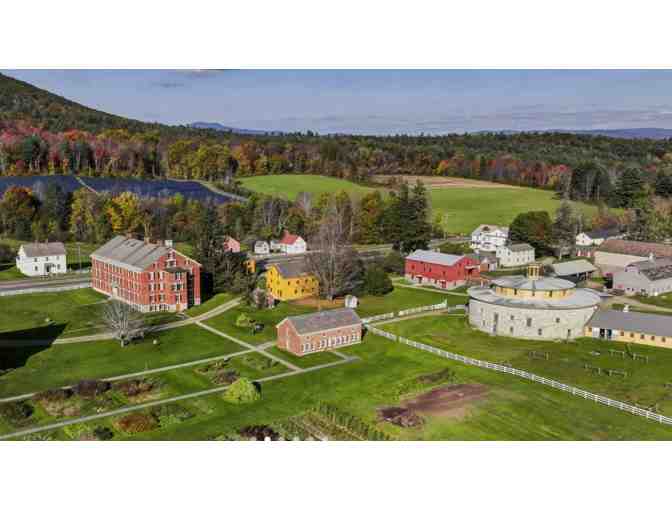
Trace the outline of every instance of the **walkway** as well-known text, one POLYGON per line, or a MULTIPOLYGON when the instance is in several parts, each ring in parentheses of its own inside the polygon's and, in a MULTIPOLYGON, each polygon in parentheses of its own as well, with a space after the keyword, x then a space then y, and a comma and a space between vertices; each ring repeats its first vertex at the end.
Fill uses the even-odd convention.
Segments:
MULTIPOLYGON (((66 420, 46 425, 33 427, 0 436, 0 440, 5 440, 14 438, 29 434, 43 432, 58 429, 65 426, 97 420, 149 408, 156 406, 210 395, 222 392, 226 390, 227 386, 218 387, 154 401, 120 408, 115 410, 105 412, 94 415, 66 420)), ((263 378, 255 380, 255 382, 262 383, 323 369, 347 363, 354 360, 356 358, 350 358, 329 363, 263 378)))
MULTIPOLYGON (((110 331, 102 333, 75 337, 58 338, 54 340, 41 339, 21 340, 2 340, 2 347, 17 347, 47 345, 57 344, 57 345, 89 342, 94 341, 111 340, 113 335, 110 331)), ((234 307, 240 304, 242 298, 236 298, 226 302, 201 315, 153 327, 151 331, 163 331, 197 323, 209 319, 234 307)))

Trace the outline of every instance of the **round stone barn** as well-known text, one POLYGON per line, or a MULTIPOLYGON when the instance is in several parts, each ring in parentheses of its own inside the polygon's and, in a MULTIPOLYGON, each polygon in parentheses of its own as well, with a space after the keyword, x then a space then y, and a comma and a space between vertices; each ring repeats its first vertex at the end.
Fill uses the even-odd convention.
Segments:
POLYGON ((469 321, 472 326, 489 334, 530 339, 570 339, 582 336, 584 326, 597 309, 601 299, 599 295, 590 289, 576 288, 575 284, 564 279, 540 276, 540 265, 530 265, 527 276, 521 275, 507 276, 493 280, 489 286, 473 287, 469 289, 469 321))

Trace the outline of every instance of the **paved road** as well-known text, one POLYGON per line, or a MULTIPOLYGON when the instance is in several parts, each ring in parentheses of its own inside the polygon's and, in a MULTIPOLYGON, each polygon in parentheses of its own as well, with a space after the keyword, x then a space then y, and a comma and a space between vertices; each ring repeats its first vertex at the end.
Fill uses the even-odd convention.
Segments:
POLYGON ((55 288, 86 283, 90 283, 90 275, 81 276, 63 277, 41 278, 28 278, 4 281, 0 283, 0 292, 35 289, 55 288))
MULTIPOLYGON (((38 345, 67 344, 81 343, 95 341, 112 340, 112 332, 105 332, 97 334, 65 338, 60 338, 53 340, 42 340, 38 339, 32 340, 14 340, 10 339, 2 341, 2 347, 17 347, 38 345)), ((152 331, 163 331, 176 328, 206 320, 226 311, 240 304, 242 298, 236 298, 214 308, 210 311, 195 317, 186 318, 186 319, 154 327, 152 331)))
MULTIPOLYGON (((93 415, 61 421, 47 425, 33 427, 0 436, 0 440, 5 440, 14 438, 33 433, 43 432, 60 428, 69 425, 87 422, 123 414, 130 412, 144 409, 168 403, 201 397, 225 391, 226 386, 220 386, 220 387, 208 389, 168 398, 125 407, 93 415)), ((317 366, 258 379, 254 382, 262 383, 323 369, 354 361, 357 358, 349 358, 317 366)))

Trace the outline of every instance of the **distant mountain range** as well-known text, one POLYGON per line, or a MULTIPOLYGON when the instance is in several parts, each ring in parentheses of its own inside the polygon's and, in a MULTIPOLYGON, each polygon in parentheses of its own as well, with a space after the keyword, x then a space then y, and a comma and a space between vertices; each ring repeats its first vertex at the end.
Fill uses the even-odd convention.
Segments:
MULTIPOLYGON (((613 138, 634 139, 655 139, 659 140, 672 138, 672 129, 660 128, 624 128, 622 129, 597 129, 581 130, 559 129, 549 129, 533 132, 544 132, 567 133, 581 135, 604 136, 613 138)), ((506 130, 499 131, 480 131, 477 133, 500 133, 508 135, 527 132, 528 131, 506 130)))
POLYGON ((187 127, 201 129, 209 129, 219 131, 230 132, 236 134, 263 135, 280 135, 284 133, 277 131, 270 131, 239 128, 226 126, 216 122, 195 122, 189 124, 187 127))

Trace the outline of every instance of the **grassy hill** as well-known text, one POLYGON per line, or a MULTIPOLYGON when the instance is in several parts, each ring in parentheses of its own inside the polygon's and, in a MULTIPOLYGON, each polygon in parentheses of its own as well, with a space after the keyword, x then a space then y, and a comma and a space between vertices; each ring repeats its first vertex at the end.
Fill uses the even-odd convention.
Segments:
MULTIPOLYGON (((481 223, 488 223, 509 225, 518 213, 534 210, 547 210, 552 216, 560 204, 552 191, 520 187, 471 187, 469 180, 464 180, 466 187, 430 188, 429 192, 433 212, 443 212, 446 216, 445 229, 451 233, 469 233, 481 223)), ((242 179, 243 185, 247 188, 257 192, 294 199, 298 193, 304 191, 314 193, 346 191, 353 197, 360 197, 364 194, 379 188, 366 187, 342 179, 313 175, 273 175, 246 178, 242 179)), ((578 202, 578 208, 589 216, 595 213, 596 207, 578 202)))
POLYGON ((277 196, 281 196, 290 200, 294 200, 299 192, 309 192, 317 195, 324 192, 336 193, 343 190, 353 196, 361 196, 369 192, 374 191, 374 188, 359 185, 350 181, 330 177, 315 175, 271 175, 245 178, 241 179, 244 187, 256 192, 277 196))

